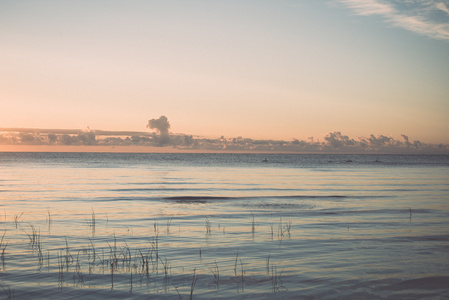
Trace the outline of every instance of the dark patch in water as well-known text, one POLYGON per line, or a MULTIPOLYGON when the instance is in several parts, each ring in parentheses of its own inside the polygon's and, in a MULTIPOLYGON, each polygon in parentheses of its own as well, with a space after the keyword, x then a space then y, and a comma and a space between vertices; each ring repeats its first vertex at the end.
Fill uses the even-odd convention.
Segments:
POLYGON ((167 197, 161 198, 165 200, 189 201, 204 200, 202 201, 212 200, 239 200, 248 199, 246 200, 253 199, 272 199, 270 198, 279 199, 331 199, 335 198, 339 199, 344 198, 348 198, 348 196, 332 195, 328 196, 302 195, 289 195, 285 196, 281 195, 282 196, 261 196, 239 197, 213 196, 177 196, 167 197))

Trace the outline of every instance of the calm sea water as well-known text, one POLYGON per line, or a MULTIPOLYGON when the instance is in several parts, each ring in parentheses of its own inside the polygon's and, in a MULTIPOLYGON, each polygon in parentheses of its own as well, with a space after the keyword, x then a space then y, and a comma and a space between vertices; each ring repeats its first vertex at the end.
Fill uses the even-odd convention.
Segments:
POLYGON ((361 155, 160 154, 52 153, 0 153, 0 299, 146 299, 150 298, 177 299, 289 299, 449 299, 449 156, 361 155))

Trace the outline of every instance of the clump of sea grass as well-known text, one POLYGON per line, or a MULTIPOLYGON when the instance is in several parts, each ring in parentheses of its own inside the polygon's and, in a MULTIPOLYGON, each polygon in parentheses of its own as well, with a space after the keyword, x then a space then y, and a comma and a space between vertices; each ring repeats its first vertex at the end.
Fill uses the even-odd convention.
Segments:
POLYGON ((281 216, 278 226, 278 240, 281 240, 286 236, 290 237, 291 235, 292 220, 288 220, 287 223, 283 223, 282 217, 281 216))
POLYGON ((173 218, 172 216, 171 218, 167 220, 166 231, 167 234, 171 233, 170 232, 170 228, 173 218))
POLYGON ((87 223, 91 230, 92 236, 95 236, 96 222, 96 217, 94 209, 92 208, 91 218, 90 220, 86 220, 87 223))
POLYGON ((31 232, 30 234, 26 232, 25 232, 29 238, 29 242, 32 249, 36 249, 40 248, 40 231, 37 231, 33 225, 31 224, 30 223, 31 232))
POLYGON ((276 266, 272 266, 272 275, 271 279, 272 283, 272 287, 273 293, 277 293, 281 291, 281 289, 288 290, 284 285, 283 287, 282 279, 282 275, 283 271, 279 272, 278 273, 277 268, 276 266))
POLYGON ((4 238, 6 234, 6 230, 5 230, 0 240, 0 258, 3 271, 5 268, 5 252, 8 245, 8 242, 4 243, 4 238))
POLYGON ((198 278, 197 277, 196 273, 196 269, 194 269, 194 273, 193 274, 191 286, 190 297, 189 299, 192 300, 193 298, 193 294, 196 283, 198 278))
POLYGON ((209 269, 213 275, 214 279, 213 280, 214 286, 215 284, 217 291, 219 288, 219 284, 220 274, 217 262, 216 263, 216 259, 215 262, 215 266, 213 268, 209 268, 209 269))
POLYGON ((58 283, 59 289, 62 289, 64 280, 64 259, 62 250, 58 252, 58 283))
POLYGON ((83 286, 84 284, 84 275, 81 269, 80 260, 79 255, 80 257, 80 252, 79 250, 75 260, 75 270, 72 277, 75 285, 78 286, 83 286))
POLYGON ((266 266, 267 272, 269 275, 270 271, 270 262, 271 254, 270 252, 266 260, 266 266))
POLYGON ((239 252, 237 251, 234 264, 234 275, 237 276, 237 268, 238 260, 239 252))
POLYGON ((211 225, 208 217, 206 215, 205 225, 206 229, 206 233, 209 234, 211 233, 211 225))
POLYGON ((2 288, 5 294, 7 300, 10 300, 14 299, 14 289, 10 290, 12 289, 8 286, 6 287, 2 286, 2 288))
POLYGON ((14 217, 14 221, 13 222, 16 229, 18 228, 18 224, 19 220, 24 213, 23 212, 19 215, 15 215, 14 217))
POLYGON ((251 227, 251 231, 254 237, 256 226, 255 218, 253 213, 251 213, 252 217, 251 227))

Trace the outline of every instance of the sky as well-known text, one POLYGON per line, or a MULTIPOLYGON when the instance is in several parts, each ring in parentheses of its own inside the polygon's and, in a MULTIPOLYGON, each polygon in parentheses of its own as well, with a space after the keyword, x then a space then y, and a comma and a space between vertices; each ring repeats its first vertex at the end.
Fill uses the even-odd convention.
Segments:
POLYGON ((283 140, 321 138, 332 132, 338 131, 353 138, 380 134, 397 138, 403 134, 427 143, 449 143, 449 1, 425 0, 214 0, 176 1, 110 0, 42 1, 0 0, 0 127, 120 130, 146 131, 148 120, 165 115, 171 124, 171 132, 190 134, 206 137, 238 137, 283 140))

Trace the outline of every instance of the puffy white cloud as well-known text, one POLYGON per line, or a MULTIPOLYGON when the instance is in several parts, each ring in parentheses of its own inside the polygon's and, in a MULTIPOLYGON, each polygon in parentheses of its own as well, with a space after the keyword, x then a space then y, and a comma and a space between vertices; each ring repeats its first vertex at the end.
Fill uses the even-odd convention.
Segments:
POLYGON ((169 143, 169 134, 170 124, 166 116, 160 116, 159 119, 152 119, 148 121, 147 127, 151 129, 155 129, 159 134, 158 142, 160 145, 164 145, 169 143))

